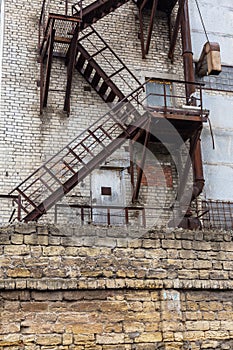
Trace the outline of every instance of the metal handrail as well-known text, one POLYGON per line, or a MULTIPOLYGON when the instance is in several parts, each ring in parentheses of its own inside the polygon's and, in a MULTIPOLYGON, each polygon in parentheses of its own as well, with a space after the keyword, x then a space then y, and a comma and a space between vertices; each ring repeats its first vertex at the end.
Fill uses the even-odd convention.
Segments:
POLYGON ((83 1, 81 0, 76 3, 72 5, 72 15, 75 15, 74 10, 75 10, 77 14, 79 12, 80 15, 79 16, 82 20, 83 8, 83 1), (76 7, 77 5, 79 8, 78 10, 76 7))
MULTIPOLYGON (((138 104, 145 108, 143 104, 144 100, 148 97, 149 93, 147 96, 143 96, 142 100, 137 99, 141 91, 142 92, 145 86, 150 80, 151 79, 149 79, 139 86, 133 91, 126 96, 122 100, 117 103, 112 108, 93 123, 76 137, 71 140, 67 145, 62 148, 54 155, 45 162, 44 162, 42 166, 38 168, 29 176, 9 193, 10 195, 26 182, 49 163, 54 159, 63 151, 66 149, 79 138, 81 138, 87 131, 95 126, 98 126, 105 117, 109 115, 112 117, 111 112, 115 113, 122 106, 126 103, 134 100, 138 104)), ((185 84, 193 84, 193 83, 180 80, 170 80, 170 82, 177 82, 185 84)), ((117 114, 113 117, 118 121, 121 125, 121 120, 117 118, 117 114)), ((202 85, 204 84, 196 83, 196 85, 202 85)))
MULTIPOLYGON (((46 34, 46 25, 44 19, 45 19, 46 11, 46 6, 49 2, 49 0, 43 0, 41 8, 40 16, 39 21, 39 32, 38 45, 38 49, 39 49, 41 42, 42 32, 44 38, 46 34)), ((79 5, 80 19, 82 19, 83 3, 83 1, 81 0, 76 3, 77 4, 72 5, 72 11, 73 13, 73 8, 75 5, 79 5)), ((64 0, 65 5, 64 14, 66 17, 68 14, 68 0, 64 0)))
MULTIPOLYGON (((163 80, 159 79, 159 83, 163 84, 163 93, 152 93, 152 92, 146 95, 141 102, 142 103, 147 100, 149 96, 154 96, 163 97, 164 99, 164 105, 165 109, 173 106, 168 106, 167 101, 168 96, 170 98, 185 99, 185 105, 192 107, 196 107, 197 106, 191 104, 187 104, 187 96, 175 94, 175 93, 168 94, 165 87, 168 82, 168 80, 163 80)), ((195 86, 199 91, 200 95, 199 97, 195 97, 195 101, 199 101, 200 105, 197 107, 200 107, 200 113, 202 116, 203 110, 203 100, 202 91, 203 87, 205 84, 197 82, 192 82, 180 80, 169 80, 169 83, 176 84, 191 85, 195 85, 195 86)), ((149 107, 153 108, 153 106, 147 105, 149 107)), ((149 82, 152 80, 150 79, 147 81, 149 82)))
MULTIPOLYGON (((32 177, 39 171, 44 168, 44 166, 50 162, 57 157, 60 153, 66 149, 79 138, 83 135, 90 129, 96 125, 97 126, 98 126, 102 119, 111 113, 112 110, 113 114, 121 105, 127 102, 129 102, 129 98, 131 97, 141 89, 142 89, 147 82, 147 81, 144 83, 132 92, 125 97, 125 98, 120 101, 112 108, 98 119, 98 120, 93 123, 76 137, 70 141, 67 145, 62 148, 54 155, 45 162, 44 162, 42 166, 38 168, 29 176, 22 182, 9 193, 10 195, 32 177)), ((120 123, 120 120, 117 121, 120 123)))
MULTIPOLYGON (((18 205, 17 212, 17 216, 16 218, 19 222, 21 219, 21 207, 22 205, 21 200, 21 196, 19 195, 4 194, 0 194, 0 200, 3 199, 11 199, 12 201, 12 203, 16 203, 18 205)), ((16 209, 13 209, 12 213, 8 221, 10 223, 11 223, 13 218, 16 211, 16 209)))
MULTIPOLYGON (((58 203, 60 204, 55 204, 54 221, 56 224, 58 220, 58 209, 61 208, 69 208, 80 209, 81 224, 83 225, 84 223, 85 216, 89 215, 90 213, 91 221, 93 220, 93 211, 97 209, 102 209, 107 211, 106 215, 105 213, 106 221, 107 225, 111 225, 111 210, 120 210, 124 212, 125 224, 126 225, 128 225, 130 220, 129 213, 130 211, 134 212, 135 211, 140 211, 142 214, 142 224, 145 229, 146 227, 146 211, 149 210, 161 210, 161 209, 166 212, 173 213, 173 208, 169 207, 162 207, 164 208, 159 207, 135 206, 130 205, 128 206, 105 205, 99 205, 79 204, 70 204, 58 203), (89 210, 88 214, 84 212, 85 208, 89 210)), ((121 215, 116 215, 116 213, 112 215, 115 217, 124 217, 121 215)), ((150 219, 156 218, 156 216, 150 216, 150 219)))
POLYGON ((139 87, 142 83, 137 78, 130 70, 121 59, 112 49, 107 43, 96 30, 93 26, 90 26, 90 27, 92 30, 104 44, 117 59, 128 72, 134 79, 139 85, 139 87))

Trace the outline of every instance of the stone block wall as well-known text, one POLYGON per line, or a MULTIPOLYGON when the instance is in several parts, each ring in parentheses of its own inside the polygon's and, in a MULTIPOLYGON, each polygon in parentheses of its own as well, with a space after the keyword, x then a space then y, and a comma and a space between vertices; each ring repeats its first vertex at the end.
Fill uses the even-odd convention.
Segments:
POLYGON ((165 350, 232 349, 233 343, 233 334, 232 263, 233 253, 232 232, 216 231, 190 232, 179 229, 173 230, 160 230, 154 229, 149 232, 132 229, 65 226, 61 227, 49 225, 45 226, 33 224, 6 227, 0 230, 1 249, 0 266, 0 293, 1 299, 0 350, 52 350, 57 349, 68 350, 72 349, 81 350, 91 349, 102 350, 146 350, 161 349, 165 350))

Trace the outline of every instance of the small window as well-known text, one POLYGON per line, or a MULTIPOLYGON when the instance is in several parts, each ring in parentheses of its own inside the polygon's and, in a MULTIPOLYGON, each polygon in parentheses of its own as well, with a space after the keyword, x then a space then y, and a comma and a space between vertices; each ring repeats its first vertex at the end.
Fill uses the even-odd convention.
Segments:
POLYGON ((172 106, 172 86, 171 82, 162 80, 151 79, 146 85, 146 90, 147 100, 148 106, 172 106))
POLYGON ((104 195, 111 196, 112 193, 111 188, 112 187, 101 187, 101 195, 104 195))

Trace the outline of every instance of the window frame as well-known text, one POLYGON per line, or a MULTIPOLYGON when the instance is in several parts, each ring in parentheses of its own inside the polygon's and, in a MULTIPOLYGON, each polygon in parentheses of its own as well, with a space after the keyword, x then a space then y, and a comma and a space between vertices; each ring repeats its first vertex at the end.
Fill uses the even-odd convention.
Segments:
MULTIPOLYGON (((145 88, 147 104, 148 107, 174 107, 174 97, 173 99, 174 93, 174 87, 172 81, 168 79, 159 78, 149 77, 150 78, 146 78, 147 83, 145 88), (157 97, 155 92, 155 98, 160 98, 163 100, 162 105, 160 102, 156 103, 150 103, 149 100, 148 96, 149 94, 153 94, 153 92, 148 92, 147 89, 148 83, 153 83, 157 84, 157 86, 161 85, 162 86, 169 86, 169 93, 168 95, 166 89, 165 88, 166 96, 167 96, 165 100, 165 94, 162 94, 158 93, 157 97), (169 102, 166 101, 168 100, 167 98, 169 95, 169 102)), ((164 92, 164 87, 163 90, 164 92)))

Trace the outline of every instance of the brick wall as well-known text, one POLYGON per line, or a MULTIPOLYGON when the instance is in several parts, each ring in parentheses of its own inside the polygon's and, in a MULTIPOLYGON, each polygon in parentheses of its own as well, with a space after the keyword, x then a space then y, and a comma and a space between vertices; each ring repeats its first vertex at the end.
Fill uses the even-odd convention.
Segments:
MULTIPOLYGON (((29 2, 25 0, 19 1, 5 0, 2 67, 1 110, 0 128, 2 137, 0 141, 1 193, 7 194, 46 160, 60 149, 102 115, 106 112, 106 106, 94 90, 84 91, 87 84, 77 71, 74 75, 71 98, 71 112, 69 118, 63 113, 63 108, 67 70, 63 62, 58 59, 53 59, 48 106, 40 116, 39 111, 39 105, 40 93, 38 85, 40 78, 40 66, 38 62, 38 25, 42 1, 33 0, 29 2)), ((183 78, 182 58, 179 41, 177 44, 174 65, 167 57, 169 42, 167 19, 160 14, 156 17, 150 53, 144 61, 141 57, 141 48, 138 36, 139 29, 138 10, 135 4, 131 1, 94 25, 103 37, 141 82, 145 82, 145 77, 156 76, 163 77, 164 75, 179 79, 183 78)), ((64 13, 64 3, 56 0, 52 0, 50 4, 50 12, 59 12, 64 13)), ((10 217, 11 211, 6 203, 2 201, 1 205, 6 211, 0 219, 0 223, 6 223, 10 217)), ((116 81, 127 95, 129 88, 120 81, 116 81)), ((89 190, 89 179, 87 179, 84 196, 89 190)), ((148 26, 149 15, 145 19, 145 26, 148 26)), ((75 1, 69 1, 69 11, 75 1)), ((83 188, 77 188, 76 193, 83 192, 83 188)), ((132 90, 138 86, 130 82, 132 90)), ((129 178, 125 177, 128 182, 126 186, 130 187, 129 178)), ((124 153, 117 157, 122 158, 126 157, 124 153)), ((171 16, 174 21, 175 16, 171 16)), ((103 64, 103 69, 107 68, 103 64)))
POLYGON ((187 232, 183 230, 153 230, 142 232, 140 237, 135 229, 123 229, 65 226, 20 225, 3 228, 0 233, 1 246, 0 269, 1 307, 0 348, 4 350, 23 349, 27 350, 64 349, 130 350, 175 349, 210 349, 232 349, 233 341, 232 259, 233 255, 232 232, 219 231, 187 232))
POLYGON ((196 77, 196 80, 199 82, 205 83, 205 87, 218 90, 233 91, 233 67, 231 66, 224 66, 223 64, 222 69, 222 70, 219 76, 206 76, 202 78, 196 77))
POLYGON ((173 186, 172 170, 171 165, 166 165, 158 166, 160 165, 155 166, 154 164, 145 164, 144 171, 141 184, 143 186, 152 186, 165 187, 172 188, 173 186))

